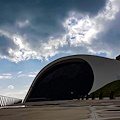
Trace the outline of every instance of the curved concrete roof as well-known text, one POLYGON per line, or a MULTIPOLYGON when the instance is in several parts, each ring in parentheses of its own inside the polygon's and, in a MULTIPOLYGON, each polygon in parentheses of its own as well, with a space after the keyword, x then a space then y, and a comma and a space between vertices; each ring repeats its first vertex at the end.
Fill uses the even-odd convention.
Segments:
POLYGON ((38 73, 33 82, 24 100, 25 103, 27 99, 35 84, 38 79, 38 77, 42 75, 45 71, 55 65, 65 61, 68 60, 72 59, 72 60, 76 59, 82 62, 82 61, 86 61, 91 67, 93 71, 94 77, 94 81, 93 86, 90 92, 92 92, 100 88, 106 84, 115 80, 116 80, 120 79, 120 61, 118 61, 116 60, 103 57, 96 56, 92 55, 70 55, 72 56, 68 56, 60 58, 52 62, 47 65, 38 73))

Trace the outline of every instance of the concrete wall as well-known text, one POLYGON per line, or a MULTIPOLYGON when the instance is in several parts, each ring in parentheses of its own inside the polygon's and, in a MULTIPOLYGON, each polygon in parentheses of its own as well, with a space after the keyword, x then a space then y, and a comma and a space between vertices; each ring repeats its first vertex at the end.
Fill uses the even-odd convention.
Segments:
POLYGON ((82 55, 79 57, 85 60, 89 63, 93 70, 94 74, 94 83, 92 88, 90 92, 92 92, 100 88, 108 83, 112 82, 112 81, 120 79, 120 61, 114 60, 115 59, 110 59, 102 57, 94 56, 84 55, 82 55))

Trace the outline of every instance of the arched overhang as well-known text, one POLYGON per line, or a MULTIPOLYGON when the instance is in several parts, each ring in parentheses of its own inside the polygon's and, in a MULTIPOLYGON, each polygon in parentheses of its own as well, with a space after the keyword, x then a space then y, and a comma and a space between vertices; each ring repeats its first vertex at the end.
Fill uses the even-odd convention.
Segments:
POLYGON ((38 74, 35 78, 24 100, 24 102, 38 101, 43 99, 44 98, 47 100, 54 100, 67 99, 71 99, 75 98, 79 95, 83 95, 87 94, 91 90, 94 80, 94 76, 92 68, 88 62, 80 57, 81 56, 77 55, 75 56, 69 56, 58 59, 52 62, 43 68, 38 74), (50 76, 58 74, 60 73, 60 75, 58 75, 57 79, 53 79, 55 78, 50 76), (37 90, 38 93, 36 94, 35 94, 37 90), (64 72, 60 72, 64 70, 64 72), (51 94, 50 92, 51 90, 51 94), (39 95, 37 94, 39 93, 39 95), (69 77, 66 77, 67 76, 69 77), (78 77, 75 77, 76 76, 78 77), (48 80, 49 79, 51 80, 48 80), (42 91, 44 92, 41 92, 42 91))

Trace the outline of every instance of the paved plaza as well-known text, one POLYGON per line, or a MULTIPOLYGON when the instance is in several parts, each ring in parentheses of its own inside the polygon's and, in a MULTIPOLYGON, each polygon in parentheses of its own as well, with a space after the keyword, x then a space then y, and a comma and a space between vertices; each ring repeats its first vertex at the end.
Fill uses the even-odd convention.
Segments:
POLYGON ((75 100, 55 101, 51 101, 35 103, 31 103, 24 105, 17 106, 1 107, 0 112, 0 120, 120 120, 120 101, 119 99, 113 100, 106 99, 104 100, 75 100))

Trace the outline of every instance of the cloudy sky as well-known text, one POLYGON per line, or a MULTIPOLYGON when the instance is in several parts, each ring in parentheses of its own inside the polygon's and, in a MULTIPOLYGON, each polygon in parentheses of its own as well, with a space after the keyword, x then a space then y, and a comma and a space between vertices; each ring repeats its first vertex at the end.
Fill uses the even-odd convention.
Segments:
POLYGON ((111 58, 115 58, 120 52, 120 0, 0 0, 0 69, 0 95, 3 95, 20 98, 24 98, 25 95, 33 80, 35 76, 45 65, 54 60, 60 57, 69 55, 78 54, 89 54, 102 56, 111 58))

